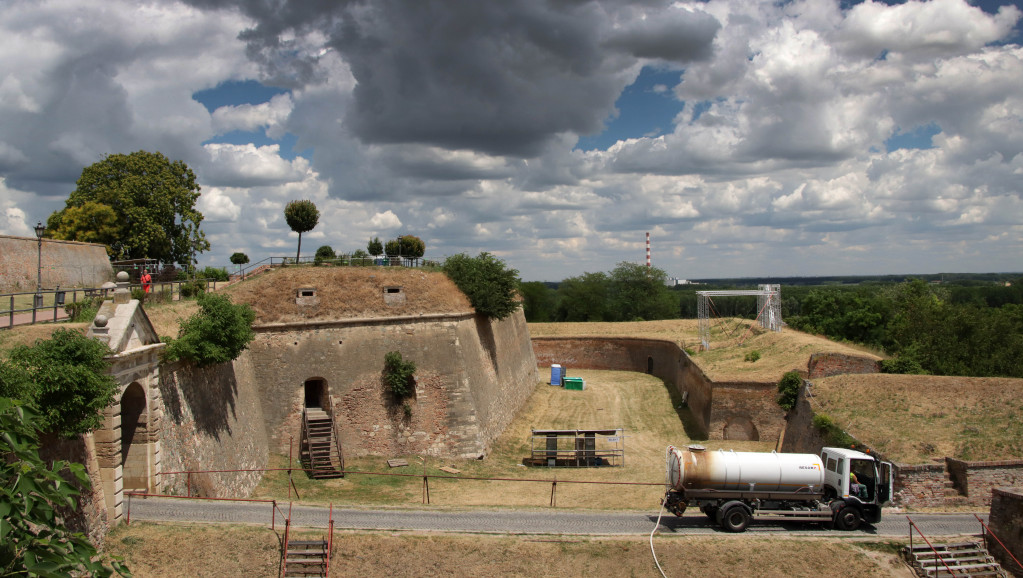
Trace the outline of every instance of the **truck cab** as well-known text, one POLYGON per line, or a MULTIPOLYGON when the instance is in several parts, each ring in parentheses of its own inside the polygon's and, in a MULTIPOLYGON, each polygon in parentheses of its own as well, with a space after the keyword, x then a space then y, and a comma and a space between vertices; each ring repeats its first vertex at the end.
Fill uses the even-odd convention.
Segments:
POLYGON ((875 523, 881 520, 881 507, 891 504, 893 489, 893 469, 891 463, 882 461, 871 455, 851 449, 824 447, 820 455, 825 467, 824 478, 825 500, 830 500, 831 506, 836 513, 835 524, 842 529, 854 529, 863 521, 875 523))

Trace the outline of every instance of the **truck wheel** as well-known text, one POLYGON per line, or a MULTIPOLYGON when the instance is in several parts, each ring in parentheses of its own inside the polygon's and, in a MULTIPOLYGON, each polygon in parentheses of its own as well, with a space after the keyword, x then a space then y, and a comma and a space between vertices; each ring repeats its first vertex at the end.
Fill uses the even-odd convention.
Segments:
POLYGON ((720 513, 720 526, 727 531, 736 533, 744 531, 747 527, 751 518, 745 507, 740 505, 735 505, 720 513))
POLYGON ((840 530, 847 531, 854 531, 860 526, 861 520, 860 514, 855 507, 846 506, 841 508, 834 516, 834 526, 840 530))

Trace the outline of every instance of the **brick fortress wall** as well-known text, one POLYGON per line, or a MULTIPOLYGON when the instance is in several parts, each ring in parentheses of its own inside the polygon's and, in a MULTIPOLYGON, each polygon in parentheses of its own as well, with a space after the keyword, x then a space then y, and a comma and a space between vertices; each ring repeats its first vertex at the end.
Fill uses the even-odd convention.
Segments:
MULTIPOLYGON (((113 279, 113 273, 104 245, 99 244, 43 239, 41 250, 41 279, 43 288, 51 289, 58 285, 65 287, 97 287, 113 279)), ((0 290, 8 292, 34 291, 36 285, 40 253, 38 239, 0 235, 0 290)))
POLYGON ((306 380, 323 379, 345 456, 418 454, 474 458, 487 454, 491 443, 504 429, 535 388, 539 379, 522 310, 503 320, 492 321, 469 314, 438 315, 257 326, 257 338, 238 362, 250 365, 252 378, 262 401, 267 436, 272 450, 286 455, 291 444, 299 445, 306 380), (384 356, 391 350, 416 363, 416 394, 407 400, 395 400, 383 385, 384 356), (412 415, 405 414, 403 402, 407 401, 412 415))
POLYGON ((1023 576, 1023 568, 1013 561, 1012 556, 1019 560, 1023 560, 1023 490, 1016 488, 996 488, 992 490, 989 526, 996 537, 1004 544, 1005 548, 992 538, 988 538, 988 547, 990 552, 1004 568, 1018 577, 1023 576))

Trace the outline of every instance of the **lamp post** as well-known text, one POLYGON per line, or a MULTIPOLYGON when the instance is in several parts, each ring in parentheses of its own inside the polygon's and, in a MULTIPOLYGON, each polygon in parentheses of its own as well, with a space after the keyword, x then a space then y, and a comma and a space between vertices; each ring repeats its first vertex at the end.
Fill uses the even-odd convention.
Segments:
POLYGON ((37 237, 38 246, 37 255, 38 253, 37 266, 37 290, 34 297, 33 310, 33 324, 36 320, 36 310, 42 306, 41 281, 41 254, 42 238, 46 228, 39 221, 34 228, 34 230, 37 237))

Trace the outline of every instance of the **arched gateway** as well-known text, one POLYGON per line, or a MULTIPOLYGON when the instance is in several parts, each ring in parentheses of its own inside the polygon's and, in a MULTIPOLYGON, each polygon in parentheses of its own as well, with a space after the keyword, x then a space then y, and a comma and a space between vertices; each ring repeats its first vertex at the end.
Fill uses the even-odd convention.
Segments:
POLYGON ((154 328, 137 300, 131 300, 126 273, 118 273, 118 287, 114 293, 114 299, 103 303, 87 335, 106 344, 114 352, 108 359, 111 364, 110 373, 122 388, 114 403, 103 411, 104 425, 93 433, 102 484, 102 491, 108 520, 111 525, 118 523, 121 516, 124 490, 156 492, 160 484, 160 428, 162 409, 157 391, 159 376, 159 352, 165 345, 161 343, 154 328))

